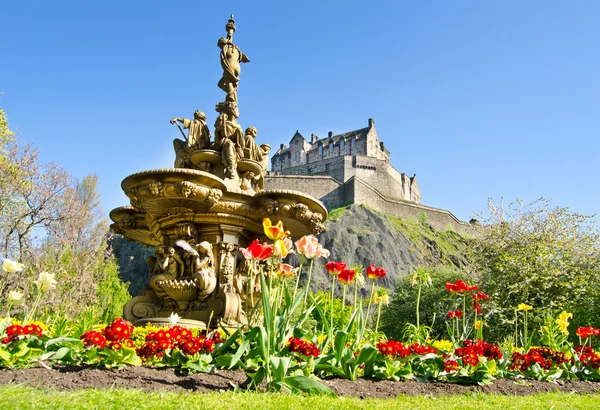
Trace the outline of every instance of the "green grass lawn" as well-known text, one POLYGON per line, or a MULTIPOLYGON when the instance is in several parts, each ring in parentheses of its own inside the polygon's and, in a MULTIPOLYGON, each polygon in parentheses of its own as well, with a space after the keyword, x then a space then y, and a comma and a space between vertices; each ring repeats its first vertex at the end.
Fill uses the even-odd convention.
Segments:
POLYGON ((465 409, 590 409, 597 408, 600 401, 600 395, 583 395, 563 393, 551 393, 517 397, 494 395, 475 394, 438 397, 415 397, 401 396, 395 399, 378 399, 328 398, 315 396, 301 397, 279 394, 253 393, 237 393, 231 392, 204 394, 184 393, 146 393, 135 390, 83 390, 68 392, 33 388, 16 385, 0 386, 0 409, 36 409, 40 408, 65 409, 182 409, 215 409, 219 410, 238 409, 256 409, 260 410, 273 409, 331 410, 346 409, 434 409, 438 410, 465 409))

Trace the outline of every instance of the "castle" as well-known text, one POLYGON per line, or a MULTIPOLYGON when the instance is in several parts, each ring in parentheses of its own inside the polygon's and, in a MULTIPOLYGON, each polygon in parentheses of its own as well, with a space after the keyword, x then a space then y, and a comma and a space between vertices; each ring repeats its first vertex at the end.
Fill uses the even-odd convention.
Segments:
POLYGON ((450 212, 442 209, 421 205, 421 193, 415 174, 411 177, 396 170, 390 163, 390 153, 379 139, 373 119, 369 119, 367 127, 335 135, 330 131, 325 139, 313 134, 308 142, 297 130, 291 139, 288 146, 282 143, 271 159, 271 171, 265 176, 265 187, 270 190, 281 189, 291 189, 303 192, 321 200, 328 209, 332 209, 354 203, 367 205, 386 214, 404 218, 417 218, 423 212, 427 215, 429 223, 437 230, 443 231, 449 228, 459 232, 471 232, 471 224, 459 220, 450 212))

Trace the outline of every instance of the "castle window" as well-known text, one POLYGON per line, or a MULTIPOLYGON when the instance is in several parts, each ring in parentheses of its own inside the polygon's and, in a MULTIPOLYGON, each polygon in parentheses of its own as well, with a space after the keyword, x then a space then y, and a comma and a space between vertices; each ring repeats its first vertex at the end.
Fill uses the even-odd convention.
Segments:
POLYGON ((340 151, 343 151, 345 147, 345 142, 344 140, 340 140, 340 151))
POLYGON ((329 151, 331 154, 334 150, 334 146, 333 142, 334 141, 330 142, 329 147, 329 151))
POLYGON ((354 136, 351 140, 351 147, 354 148, 356 147, 356 139, 354 136))
POLYGON ((321 144, 319 147, 319 155, 322 156, 323 154, 323 147, 321 144))

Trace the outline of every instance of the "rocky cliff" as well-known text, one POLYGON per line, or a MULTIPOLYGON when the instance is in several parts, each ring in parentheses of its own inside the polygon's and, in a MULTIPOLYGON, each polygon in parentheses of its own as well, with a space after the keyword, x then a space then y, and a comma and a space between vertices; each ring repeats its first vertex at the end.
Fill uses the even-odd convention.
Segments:
MULTIPOLYGON (((371 263, 385 268, 388 274, 384 279, 378 280, 377 284, 393 291, 397 279, 402 276, 411 273, 416 266, 434 266, 443 265, 457 268, 470 274, 469 251, 470 239, 450 230, 442 232, 436 231, 428 224, 425 213, 415 220, 405 220, 384 215, 361 205, 352 205, 332 211, 326 225, 329 230, 319 235, 319 241, 332 252, 329 260, 346 262, 348 265, 359 264, 366 268, 371 263)), ((316 288, 321 290, 330 289, 330 278, 324 267, 325 260, 321 259, 315 264, 313 272, 316 288)))

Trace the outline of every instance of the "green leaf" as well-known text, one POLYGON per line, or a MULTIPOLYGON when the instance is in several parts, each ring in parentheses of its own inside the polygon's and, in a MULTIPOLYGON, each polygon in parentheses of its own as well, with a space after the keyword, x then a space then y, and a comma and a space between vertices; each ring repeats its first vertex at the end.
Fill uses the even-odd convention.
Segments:
POLYGON ((247 352, 250 346, 250 335, 247 336, 249 337, 244 337, 242 343, 237 350, 235 354, 231 357, 231 361, 229 363, 225 368, 230 369, 234 367, 238 362, 242 356, 244 354, 247 352))
POLYGON ((296 390, 307 393, 312 394, 324 395, 328 396, 335 397, 335 394, 327 387, 319 381, 313 378, 305 376, 291 376, 285 378, 284 382, 296 390))

